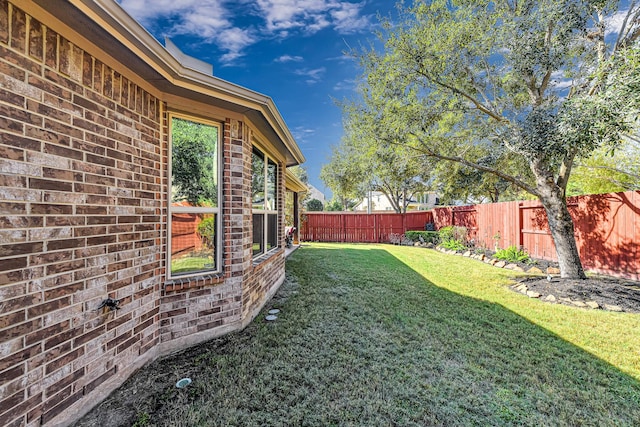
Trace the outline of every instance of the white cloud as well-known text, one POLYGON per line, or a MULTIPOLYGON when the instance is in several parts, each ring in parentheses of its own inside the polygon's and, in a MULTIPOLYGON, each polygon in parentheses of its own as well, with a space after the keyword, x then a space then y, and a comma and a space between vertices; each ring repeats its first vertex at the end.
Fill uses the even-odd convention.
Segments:
POLYGON ((617 35, 621 29, 624 21, 624 19, 628 12, 628 10, 623 10, 617 12, 606 20, 605 37, 612 35, 617 35))
POLYGON ((303 57, 299 56, 283 55, 273 60, 276 62, 284 63, 289 62, 299 62, 303 61, 303 57))
POLYGON ((370 16, 359 16, 365 2, 355 3, 346 1, 326 0, 257 0, 257 4, 263 15, 268 31, 278 33, 285 31, 289 32, 295 28, 307 33, 315 33, 325 28, 330 27, 343 34, 356 32, 370 25, 370 16))
POLYGON ((371 17, 361 15, 365 1, 352 2, 344 0, 117 0, 126 11, 148 28, 152 29, 162 20, 162 36, 171 36, 183 35, 195 37, 207 43, 215 44, 225 53, 219 60, 228 63, 242 56, 245 48, 259 41, 261 37, 269 37, 288 38, 300 33, 313 34, 327 28, 334 28, 338 33, 345 34, 356 32, 370 25, 371 17), (234 14, 241 10, 246 14, 255 15, 264 20, 264 27, 259 29, 254 27, 244 28, 238 27, 234 21, 234 14))
POLYGON ((335 84, 333 88, 334 91, 342 91, 349 90, 349 91, 354 89, 356 85, 356 80, 352 79, 346 79, 335 84))
POLYGON ((321 80, 323 75, 326 71, 326 67, 322 67, 314 69, 299 69, 294 71, 294 74, 301 76, 307 77, 306 83, 313 84, 317 83, 321 80))
POLYGON ((299 126, 292 130, 292 133, 297 142, 304 143, 307 139, 307 138, 312 136, 316 133, 316 129, 314 129, 306 128, 302 126, 299 126))
POLYGON ((125 10, 144 25, 153 26, 156 20, 165 19, 169 22, 171 26, 163 29, 163 35, 168 36, 185 35, 197 37, 205 42, 217 45, 221 50, 226 52, 219 60, 224 63, 228 63, 242 56, 243 49, 258 41, 252 30, 234 27, 228 11, 224 6, 224 0, 121 0, 121 4, 125 10))

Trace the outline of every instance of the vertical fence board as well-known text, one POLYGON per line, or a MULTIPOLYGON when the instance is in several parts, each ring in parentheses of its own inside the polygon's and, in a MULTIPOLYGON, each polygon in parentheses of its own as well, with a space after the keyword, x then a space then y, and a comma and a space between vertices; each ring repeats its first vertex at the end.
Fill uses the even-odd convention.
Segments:
POLYGON ((389 213, 363 214, 357 213, 309 212, 304 214, 301 230, 301 239, 305 241, 335 242, 368 243, 389 242, 389 236, 393 233, 401 234, 409 230, 424 230, 426 223, 434 223, 433 216, 430 211, 420 211, 403 214, 389 213))

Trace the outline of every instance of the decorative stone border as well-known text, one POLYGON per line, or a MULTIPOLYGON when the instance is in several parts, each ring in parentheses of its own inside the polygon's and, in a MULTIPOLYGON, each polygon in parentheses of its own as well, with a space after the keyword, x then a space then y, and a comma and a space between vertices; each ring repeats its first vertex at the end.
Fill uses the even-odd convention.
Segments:
MULTIPOLYGON (((552 294, 547 295, 543 299, 540 293, 529 289, 525 283, 518 283, 509 287, 511 289, 525 295, 530 298, 536 298, 548 303, 569 305, 574 307, 590 309, 600 309, 615 312, 624 312, 623 308, 617 305, 605 304, 601 305, 595 301, 591 300, 578 300, 565 297, 557 297, 552 294)), ((470 250, 463 253, 440 247, 433 248, 443 253, 471 258, 478 260, 498 268, 509 269, 515 271, 538 275, 560 275, 560 270, 555 267, 549 267, 543 272, 540 268, 533 266, 526 270, 517 264, 508 264, 504 261, 489 257, 483 254, 472 254, 470 250)))
MULTIPOLYGON (((602 309, 615 312, 623 312, 622 307, 616 305, 604 304, 601 307, 596 301, 590 300, 579 300, 563 297, 556 298, 553 294, 549 294, 541 300, 551 303, 559 303, 581 308, 596 309, 602 309)), ((529 290, 525 283, 520 283, 510 286, 510 288, 515 291, 523 294, 531 298, 542 298, 541 294, 535 291, 529 290)))

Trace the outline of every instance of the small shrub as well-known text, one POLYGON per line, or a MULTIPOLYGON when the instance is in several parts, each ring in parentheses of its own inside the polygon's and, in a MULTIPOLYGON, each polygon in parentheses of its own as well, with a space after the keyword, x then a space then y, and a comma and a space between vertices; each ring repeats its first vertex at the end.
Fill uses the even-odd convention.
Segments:
POLYGON ((421 242, 420 237, 422 237, 424 243, 431 243, 435 244, 438 240, 438 233, 434 231, 405 231, 405 237, 409 239, 413 242, 421 242))
POLYGON ((455 239, 449 239, 442 242, 441 242, 440 246, 441 246, 447 249, 458 251, 464 250, 467 248, 466 247, 462 241, 455 239))
POLYGON ((443 242, 450 240, 457 240, 461 242, 465 242, 467 238, 467 231, 466 227, 458 226, 447 226, 439 229, 438 234, 440 241, 443 242))
POLYGON ((530 261, 530 258, 526 251, 518 249, 514 244, 505 249, 500 250, 495 253, 494 258, 500 259, 511 262, 519 262, 526 263, 530 261))

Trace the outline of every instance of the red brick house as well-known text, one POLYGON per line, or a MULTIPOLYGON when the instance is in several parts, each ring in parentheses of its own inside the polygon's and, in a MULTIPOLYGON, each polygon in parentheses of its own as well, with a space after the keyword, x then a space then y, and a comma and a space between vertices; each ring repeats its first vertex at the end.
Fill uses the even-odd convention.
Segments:
POLYGON ((142 365, 158 357, 247 325, 284 280, 283 220, 286 168, 305 160, 271 98, 213 77, 205 64, 181 54, 175 47, 158 43, 113 0, 0 0, 0 426, 67 425, 84 414, 142 365))

